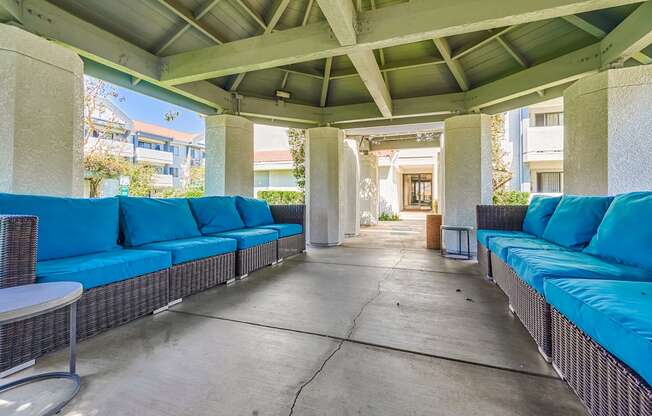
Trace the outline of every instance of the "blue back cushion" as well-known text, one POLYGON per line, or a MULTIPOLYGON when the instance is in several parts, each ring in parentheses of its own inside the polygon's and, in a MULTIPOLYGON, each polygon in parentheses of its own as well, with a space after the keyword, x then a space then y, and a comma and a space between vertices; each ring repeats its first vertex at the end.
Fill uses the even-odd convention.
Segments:
POLYGON ((567 195, 562 197, 561 201, 554 212, 545 229, 543 236, 544 239, 570 249, 575 250, 579 250, 585 247, 589 243, 596 232, 603 218, 613 199, 612 197, 598 196, 577 196, 567 195))
POLYGON ((117 248, 118 234, 118 198, 88 199, 24 195, 0 194, 0 214, 27 215, 33 215, 38 217, 38 233, 37 256, 38 261, 70 257, 111 250, 117 248))
POLYGON ((186 199, 162 199, 127 197, 120 197, 120 225, 124 240, 125 246, 136 246, 159 241, 164 241, 194 237, 201 235, 186 199))
POLYGON ((604 258, 608 260, 652 270, 652 257, 650 253, 650 243, 652 239, 652 192, 637 192, 619 195, 615 198, 606 213, 603 220, 585 252, 604 258))
POLYGON ((244 228, 245 225, 241 218, 236 206, 236 197, 230 196, 211 196, 213 197, 193 198, 188 199, 192 211, 202 234, 212 234, 231 230, 244 228))
POLYGON ((529 205, 523 224, 523 231, 527 233, 532 234, 538 237, 542 237, 549 220, 555 210, 561 199, 561 197, 553 197, 534 195, 529 205))
POLYGON ((266 201, 257 199, 238 196, 236 200, 238 210, 242 219, 247 227, 256 227, 256 226, 273 224, 274 220, 269 207, 266 201))

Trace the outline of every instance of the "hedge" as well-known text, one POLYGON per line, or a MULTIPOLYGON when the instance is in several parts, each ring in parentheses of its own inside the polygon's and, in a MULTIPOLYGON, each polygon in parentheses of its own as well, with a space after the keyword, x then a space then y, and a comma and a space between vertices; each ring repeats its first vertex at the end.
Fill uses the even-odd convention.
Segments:
POLYGON ((304 204, 304 193, 297 191, 259 191, 257 194, 257 198, 265 200, 271 205, 304 204))

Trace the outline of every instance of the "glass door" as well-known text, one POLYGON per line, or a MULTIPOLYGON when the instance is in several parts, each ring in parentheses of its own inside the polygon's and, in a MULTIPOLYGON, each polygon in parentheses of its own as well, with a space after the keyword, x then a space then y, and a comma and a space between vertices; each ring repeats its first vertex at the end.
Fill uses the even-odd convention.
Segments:
POLYGON ((432 174, 403 174, 404 204, 404 209, 409 210, 432 210, 432 174))

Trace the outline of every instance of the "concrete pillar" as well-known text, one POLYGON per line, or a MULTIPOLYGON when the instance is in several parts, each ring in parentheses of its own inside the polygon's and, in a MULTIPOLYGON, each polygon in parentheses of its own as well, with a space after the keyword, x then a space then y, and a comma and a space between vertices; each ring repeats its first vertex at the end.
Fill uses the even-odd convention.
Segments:
MULTIPOLYGON (((492 175, 491 150, 490 117, 482 114, 473 114, 453 117, 446 120, 442 151, 444 168, 443 179, 443 223, 449 225, 476 226, 476 205, 481 204, 490 204, 492 195, 492 175)), ((443 243, 445 248, 456 251, 458 242, 456 233, 446 233, 443 243)), ((471 234, 471 251, 476 252, 475 233, 471 234)))
POLYGON ((206 116, 205 123, 206 157, 205 186, 207 195, 234 195, 253 196, 254 186, 254 147, 253 122, 243 117, 230 115, 206 116))
POLYGON ((344 221, 345 213, 344 206, 345 196, 343 160, 344 154, 344 132, 340 129, 329 127, 307 129, 305 151, 306 186, 307 222, 308 240, 311 245, 318 246, 335 246, 341 244, 344 238, 344 221))
POLYGON ((364 226, 378 225, 379 193, 378 156, 373 153, 369 153, 365 155, 360 155, 360 224, 364 226))
POLYGON ((344 176, 343 185, 345 188, 345 200, 344 207, 345 211, 344 230, 345 237, 351 237, 359 235, 360 231, 360 176, 359 153, 358 139, 345 139, 344 144, 343 166, 344 176))
POLYGON ((16 27, 0 24, 0 192, 73 196, 83 196, 84 186, 83 147, 83 62, 74 52, 16 27))
POLYGON ((626 192, 652 189, 652 148, 651 144, 652 118, 649 114, 649 110, 652 106, 652 66, 634 67, 608 70, 579 80, 564 92, 565 127, 564 140, 564 192, 571 194, 616 194, 626 192))

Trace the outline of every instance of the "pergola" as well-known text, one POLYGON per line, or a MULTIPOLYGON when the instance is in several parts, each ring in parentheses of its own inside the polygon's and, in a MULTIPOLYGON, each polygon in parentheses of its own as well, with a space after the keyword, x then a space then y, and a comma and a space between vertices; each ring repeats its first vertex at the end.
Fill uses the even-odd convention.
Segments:
POLYGON ((0 67, 9 86, 6 97, 10 128, 0 140, 14 158, 4 166, 4 191, 36 193, 79 194, 82 180, 78 82, 81 72, 196 111, 206 115, 206 189, 208 194, 251 194, 253 184, 253 158, 253 122, 307 129, 307 195, 309 235, 313 244, 333 245, 342 242, 343 223, 358 218, 357 181, 371 161, 360 161, 360 142, 346 143, 344 129, 444 121, 443 139, 433 144, 442 148, 440 206, 448 223, 473 225, 475 204, 491 202, 491 161, 489 115, 563 96, 566 102, 565 177, 566 191, 578 193, 613 193, 652 187, 647 134, 652 124, 642 109, 650 107, 652 82, 652 0, 509 0, 490 2, 475 0, 111 0, 0 0, 0 30, 0 52, 9 54, 0 67), (51 69, 22 71, 39 62, 51 69), (64 68, 75 77, 66 80, 56 69, 64 68), (51 128, 52 118, 68 130, 61 131, 51 128), (44 173, 58 185, 43 184, 44 173), (39 113, 37 102, 50 109, 39 113), (30 130, 21 129, 29 119, 30 130))

